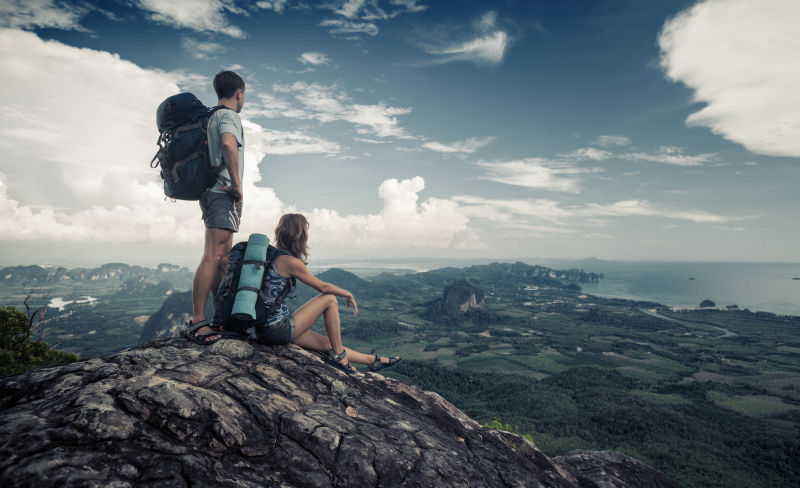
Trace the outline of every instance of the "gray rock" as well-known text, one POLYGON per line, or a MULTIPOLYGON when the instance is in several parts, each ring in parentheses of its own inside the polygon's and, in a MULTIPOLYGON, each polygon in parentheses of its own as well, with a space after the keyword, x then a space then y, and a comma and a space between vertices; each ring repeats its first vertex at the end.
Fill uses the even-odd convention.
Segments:
POLYGON ((150 342, 115 355, 0 379, 0 485, 7 487, 160 487, 191 486, 198 487, 385 486, 424 487, 588 487, 679 486, 651 468, 619 453, 575 453, 552 460, 520 436, 484 428, 435 393, 426 392, 403 382, 371 373, 348 375, 325 364, 317 354, 292 346, 273 346, 226 340, 209 347, 196 345, 178 337, 150 342))
POLYGON ((253 355, 255 351, 251 345, 248 342, 240 340, 222 339, 210 346, 210 352, 224 356, 225 356, 231 359, 245 359, 253 355))
POLYGON ((555 458, 555 462, 574 473, 578 479, 582 488, 617 488, 638 486, 652 488, 672 488, 680 486, 673 480, 659 473, 644 463, 622 453, 614 451, 590 451, 576 450, 555 458))

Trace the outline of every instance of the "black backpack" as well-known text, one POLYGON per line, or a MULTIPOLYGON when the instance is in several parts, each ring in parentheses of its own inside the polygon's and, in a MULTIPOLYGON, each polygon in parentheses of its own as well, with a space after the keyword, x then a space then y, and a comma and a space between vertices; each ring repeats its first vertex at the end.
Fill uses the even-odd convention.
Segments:
POLYGON ((181 93, 165 99, 157 108, 157 126, 160 134, 156 144, 160 147, 149 165, 153 168, 161 166, 160 174, 164 182, 164 191, 166 196, 173 199, 188 200, 199 200, 201 194, 215 183, 223 166, 212 166, 208 148, 207 124, 211 115, 225 106, 207 107, 192 93, 181 93))
POLYGON ((265 324, 278 308, 286 297, 296 285, 296 278, 290 278, 275 301, 268 309, 266 305, 267 301, 268 275, 267 269, 278 256, 288 254, 288 251, 278 250, 273 245, 268 245, 264 261, 257 263, 265 266, 264 275, 255 305, 256 315, 255 319, 249 320, 239 320, 232 314, 236 293, 239 288, 239 279, 248 243, 244 241, 234 245, 229 254, 229 262, 228 271, 218 287, 214 300, 214 317, 213 322, 222 324, 225 331, 231 331, 246 335, 249 328, 265 324))

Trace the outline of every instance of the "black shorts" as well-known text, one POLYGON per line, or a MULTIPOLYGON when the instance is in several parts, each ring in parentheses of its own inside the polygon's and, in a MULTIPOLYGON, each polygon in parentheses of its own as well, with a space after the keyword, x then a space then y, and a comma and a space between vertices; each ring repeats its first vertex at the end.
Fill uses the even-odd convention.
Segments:
POLYGON ((231 230, 233 232, 238 232, 242 213, 242 204, 234 204, 234 197, 227 193, 207 190, 200 197, 199 202, 202 212, 202 218, 206 228, 215 228, 231 230))
POLYGON ((256 327, 255 332, 258 341, 264 344, 271 345, 283 345, 291 343, 293 341, 295 330, 295 322, 292 315, 288 315, 272 325, 265 325, 256 327))

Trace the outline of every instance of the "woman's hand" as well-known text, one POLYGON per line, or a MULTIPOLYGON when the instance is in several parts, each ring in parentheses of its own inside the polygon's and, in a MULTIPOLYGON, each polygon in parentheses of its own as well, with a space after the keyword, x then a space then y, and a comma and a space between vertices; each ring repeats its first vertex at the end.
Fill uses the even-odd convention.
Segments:
POLYGON ((345 296, 346 304, 347 307, 353 306, 354 308, 354 312, 353 317, 356 317, 358 313, 358 309, 356 301, 351 292, 348 296, 345 296))

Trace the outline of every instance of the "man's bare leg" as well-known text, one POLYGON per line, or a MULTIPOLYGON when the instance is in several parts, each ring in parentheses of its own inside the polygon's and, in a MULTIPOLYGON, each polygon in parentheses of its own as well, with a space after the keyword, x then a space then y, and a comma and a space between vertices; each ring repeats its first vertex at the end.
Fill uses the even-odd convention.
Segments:
MULTIPOLYGON (((204 254, 193 278, 192 298, 193 304, 193 314, 192 323, 197 323, 206 319, 205 308, 209 292, 215 292, 219 284, 227 271, 228 263, 228 257, 232 244, 233 232, 227 229, 207 228, 205 234, 204 254)), ((207 327, 203 327, 195 333, 202 334, 212 331, 207 327)))

